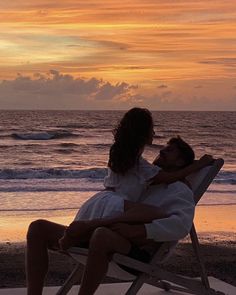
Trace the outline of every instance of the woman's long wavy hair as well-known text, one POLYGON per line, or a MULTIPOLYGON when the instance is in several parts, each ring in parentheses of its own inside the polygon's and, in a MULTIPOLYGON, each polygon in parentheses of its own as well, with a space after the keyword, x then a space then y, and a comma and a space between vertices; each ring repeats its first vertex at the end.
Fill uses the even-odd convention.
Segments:
POLYGON ((110 167, 112 171, 123 174, 135 165, 139 159, 140 153, 146 144, 149 143, 153 130, 153 121, 152 116, 149 110, 142 108, 133 108, 125 113, 118 125, 113 131, 114 138, 114 142, 110 149, 110 153, 109 158, 108 167, 110 167))

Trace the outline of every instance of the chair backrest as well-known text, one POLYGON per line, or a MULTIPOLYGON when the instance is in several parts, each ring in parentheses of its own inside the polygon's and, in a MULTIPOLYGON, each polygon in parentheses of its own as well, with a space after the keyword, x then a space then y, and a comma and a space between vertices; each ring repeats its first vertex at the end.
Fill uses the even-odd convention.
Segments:
POLYGON ((204 168, 199 171, 188 176, 187 179, 190 183, 191 184, 194 196, 195 202, 197 204, 213 180, 220 170, 224 163, 224 160, 221 158, 214 160, 213 164, 204 168))
MULTIPOLYGON (((220 158, 214 161, 212 165, 206 167, 197 172, 193 173, 187 177, 186 176, 187 179, 190 183, 193 191, 195 203, 197 204, 201 198, 220 170, 224 163, 224 159, 220 158)), ((171 255, 174 251, 175 248, 178 243, 178 241, 171 241, 167 242, 164 242, 161 251, 158 251, 161 253, 156 253, 153 258, 154 263, 155 262, 161 262, 161 263, 167 260, 171 255)))

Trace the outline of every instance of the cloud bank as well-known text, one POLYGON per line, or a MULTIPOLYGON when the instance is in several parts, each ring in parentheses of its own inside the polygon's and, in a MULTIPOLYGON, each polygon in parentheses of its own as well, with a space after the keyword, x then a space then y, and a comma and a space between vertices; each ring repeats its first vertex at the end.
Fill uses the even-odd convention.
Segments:
POLYGON ((75 78, 71 75, 63 74, 56 70, 50 70, 50 72, 46 74, 38 73, 31 77, 18 74, 16 78, 12 80, 3 80, 0 85, 0 107, 7 109, 17 108, 26 109, 42 108, 43 109, 51 109, 76 108, 83 109, 87 107, 91 108, 103 101, 108 101, 111 103, 122 100, 123 101, 129 99, 132 95, 132 91, 137 87, 124 82, 113 84, 107 81, 101 79, 93 78, 88 79, 82 78, 75 78))
POLYGON ((126 81, 114 83, 93 77, 89 78, 79 77, 75 77, 69 74, 64 74, 57 70, 51 70, 47 73, 37 73, 32 76, 18 74, 16 78, 11 80, 3 80, 0 84, 0 109, 56 109, 60 110, 87 109, 127 109, 134 106, 146 107, 155 110, 236 110, 236 95, 234 85, 234 81, 222 80, 220 84, 218 80, 205 81, 199 80, 194 80, 187 83, 183 81, 172 83, 154 84, 152 88, 148 88, 144 85, 140 84, 136 85, 130 84, 126 81))

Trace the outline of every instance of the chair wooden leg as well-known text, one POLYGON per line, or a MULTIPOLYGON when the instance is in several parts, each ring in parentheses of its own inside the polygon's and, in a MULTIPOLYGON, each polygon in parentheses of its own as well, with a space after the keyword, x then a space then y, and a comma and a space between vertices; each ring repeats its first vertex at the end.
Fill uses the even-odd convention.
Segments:
POLYGON ((125 294, 126 295, 136 295, 137 293, 141 288, 147 279, 147 275, 143 274, 142 274, 138 276, 134 281, 128 290, 125 294))
POLYGON ((200 266, 200 272, 202 283, 206 289, 207 290, 211 289, 210 288, 210 286, 208 278, 202 258, 200 254, 200 247, 196 232, 194 224, 193 224, 192 228, 190 232, 190 235, 194 251, 200 266))
POLYGON ((75 283, 81 280, 82 277, 81 264, 78 263, 63 285, 60 288, 57 292, 56 295, 66 295, 70 290, 75 283))

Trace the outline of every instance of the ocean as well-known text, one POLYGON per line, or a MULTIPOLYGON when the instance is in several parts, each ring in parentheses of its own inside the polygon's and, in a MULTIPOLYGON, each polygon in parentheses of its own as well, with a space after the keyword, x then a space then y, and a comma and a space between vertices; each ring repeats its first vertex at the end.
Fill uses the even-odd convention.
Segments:
MULTIPOLYGON (((70 212, 76 212, 85 200, 103 188, 103 179, 106 174, 109 148, 112 143, 112 130, 123 115, 124 111, 0 111, 0 216, 10 217, 27 215, 38 216, 59 215, 63 216, 70 212)), ((236 204, 236 112, 174 112, 152 111, 155 123, 155 135, 153 146, 145 148, 144 157, 151 162, 156 156, 163 145, 172 137, 178 135, 191 144, 195 151, 197 158, 207 152, 215 157, 222 157, 225 161, 225 165, 201 201, 199 205, 225 205, 236 204)))

